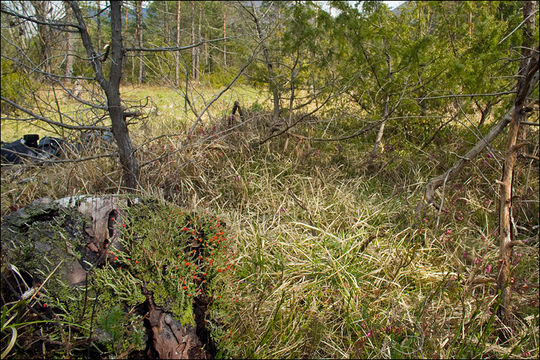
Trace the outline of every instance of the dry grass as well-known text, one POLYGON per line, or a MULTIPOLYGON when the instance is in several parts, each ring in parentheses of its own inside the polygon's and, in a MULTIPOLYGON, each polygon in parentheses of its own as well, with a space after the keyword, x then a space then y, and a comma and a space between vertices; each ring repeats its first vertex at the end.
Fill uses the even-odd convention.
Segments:
MULTIPOLYGON (((456 181, 446 186, 444 211, 426 210, 422 224, 415 224, 413 210, 428 178, 452 162, 452 144, 444 144, 441 152, 429 155, 405 144, 395 152, 385 152, 379 160, 380 167, 374 172, 362 168, 362 145, 358 139, 342 146, 323 143, 306 144, 294 139, 277 138, 256 149, 251 141, 261 136, 259 124, 264 122, 264 113, 252 113, 253 121, 223 138, 202 141, 214 132, 211 122, 189 142, 183 136, 164 138, 142 147, 137 154, 140 162, 163 156, 161 160, 142 167, 140 192, 186 207, 220 214, 237 238, 231 254, 239 265, 237 273, 242 280, 237 284, 220 284, 223 297, 214 304, 215 331, 224 356, 260 358, 363 358, 538 357, 539 339, 538 292, 538 247, 524 246, 516 250, 522 256, 514 269, 516 324, 507 343, 498 342, 496 334, 501 325, 494 314, 498 300, 492 280, 497 267, 496 212, 496 181, 500 170, 496 159, 480 158, 456 181)), ((7 214, 9 205, 22 206, 42 196, 60 197, 77 194, 120 193, 121 175, 112 158, 86 162, 2 171, 2 214, 7 214)), ((524 163, 517 173, 516 190, 525 202, 520 205, 520 223, 529 230, 521 230, 522 237, 538 236, 531 228, 538 225, 538 188, 537 165, 524 163)), ((149 118, 150 127, 132 129, 136 144, 169 128, 175 117, 149 118)), ((216 117, 216 133, 224 128, 216 117)))

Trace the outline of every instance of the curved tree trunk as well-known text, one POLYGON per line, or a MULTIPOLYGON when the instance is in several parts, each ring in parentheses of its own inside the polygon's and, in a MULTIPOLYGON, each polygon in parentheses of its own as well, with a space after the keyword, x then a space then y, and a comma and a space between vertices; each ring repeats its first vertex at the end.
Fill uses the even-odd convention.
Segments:
POLYGON ((111 1, 111 67, 109 77, 109 88, 107 92, 109 114, 111 118, 113 134, 118 145, 120 161, 124 172, 125 180, 125 185, 130 189, 137 189, 139 173, 139 167, 133 151, 126 122, 125 123, 124 111, 122 107, 119 89, 122 72, 123 49, 122 42, 121 13, 121 3, 118 1, 111 1))

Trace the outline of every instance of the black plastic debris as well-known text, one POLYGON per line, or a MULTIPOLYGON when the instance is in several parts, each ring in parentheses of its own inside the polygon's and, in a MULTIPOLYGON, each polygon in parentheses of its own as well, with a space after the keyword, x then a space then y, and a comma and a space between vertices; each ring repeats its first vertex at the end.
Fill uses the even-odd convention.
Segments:
POLYGON ((2 143, 1 150, 1 160, 2 164, 20 164, 25 158, 36 162, 37 161, 60 156, 62 153, 63 140, 52 137, 45 137, 38 141, 40 135, 34 134, 26 134, 21 139, 8 143, 2 143))

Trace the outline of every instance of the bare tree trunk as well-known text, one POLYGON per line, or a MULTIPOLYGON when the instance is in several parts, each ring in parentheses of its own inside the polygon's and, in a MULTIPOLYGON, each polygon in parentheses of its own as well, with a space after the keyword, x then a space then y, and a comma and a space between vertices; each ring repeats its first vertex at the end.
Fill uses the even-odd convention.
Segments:
POLYGON ((99 0, 97 0, 97 15, 96 19, 97 27, 97 47, 98 51, 101 51, 102 50, 102 46, 101 27, 101 1, 99 0))
MULTIPOLYGON (((136 5, 136 29, 137 43, 139 48, 142 48, 143 44, 142 20, 142 2, 137 0, 136 5)), ((138 54, 139 69, 138 70, 138 84, 142 84, 144 80, 144 70, 143 55, 142 51, 139 51, 138 54)))
MULTIPOLYGON (((226 37, 226 5, 227 4, 223 3, 223 36, 224 40, 226 37)), ((223 54, 224 66, 226 69, 227 65, 227 55, 226 40, 225 40, 223 42, 223 54)))
MULTIPOLYGON (((263 53, 269 76, 269 86, 273 96, 273 115, 272 120, 275 125, 279 119, 280 111, 280 96, 279 92, 278 87, 275 80, 275 76, 268 48, 263 43, 262 45, 263 53)), ((258 34, 259 40, 262 43, 264 39, 263 33, 260 24, 255 6, 252 1, 252 12, 251 14, 254 20, 258 34)))
MULTIPOLYGON (((50 73, 52 72, 51 57, 50 30, 48 26, 41 24, 37 24, 40 44, 41 60, 45 66, 45 72, 50 73)), ((50 6, 49 2, 45 0, 40 1, 35 1, 31 2, 34 8, 37 19, 41 21, 46 21, 46 17, 50 6)))
MULTIPOLYGON (((196 80, 199 81, 200 79, 200 63, 201 47, 199 46, 197 47, 196 48, 196 80)), ((201 33, 202 13, 202 4, 199 4, 198 28, 198 32, 197 41, 200 42, 202 41, 201 33)))
MULTIPOLYGON (((127 0, 123 2, 125 9, 125 14, 124 12, 125 20, 124 31, 127 35, 128 31, 129 15, 129 3, 131 3, 127 0)), ((135 80, 135 68, 136 64, 135 57, 130 57, 131 61, 131 74, 130 78, 133 83, 135 80)), ((136 31, 133 35, 134 37, 132 40, 134 45, 136 42, 137 36, 136 31)))
MULTIPOLYGON (((374 145, 369 157, 368 162, 372 162, 376 157, 378 155, 379 149, 383 137, 386 121, 387 116, 388 118, 390 97, 387 91, 385 99, 383 112, 382 117, 383 120, 380 125, 374 145)), ((386 41, 384 38, 383 40, 385 51, 387 66, 387 76, 389 81, 391 80, 392 76, 391 58, 386 48, 386 41)))
POLYGON ((121 17, 121 3, 118 1, 111 1, 111 66, 109 78, 108 106, 112 124, 112 131, 118 145, 119 151, 119 156, 125 176, 125 183, 128 188, 132 189, 136 189, 138 185, 139 171, 139 167, 134 154, 121 102, 119 89, 122 72, 123 49, 122 42, 121 17))
MULTIPOLYGON (((66 83, 71 83, 72 79, 71 78, 73 74, 73 58, 72 54, 73 50, 73 37, 71 32, 66 32, 66 56, 65 69, 66 83)), ((65 5, 66 19, 67 22, 71 22, 71 13, 70 8, 67 2, 63 5, 65 5)))
MULTIPOLYGON (((177 0, 176 19, 176 32, 175 43, 176 47, 180 47, 180 10, 181 10, 180 6, 181 2, 177 0)), ((175 84, 178 88, 180 85, 180 58, 179 60, 180 55, 178 51, 176 51, 175 54, 175 84)))
POLYGON ((501 100, 500 99, 495 101, 488 100, 484 108, 479 102, 475 100, 474 102, 477 108, 480 112, 481 114, 481 118, 478 124, 478 128, 479 127, 483 126, 488 117, 489 116, 494 105, 498 104, 501 100))
POLYGON ((381 145, 382 140, 384 132, 386 121, 387 116, 388 118, 389 102, 389 95, 387 94, 385 100, 383 114, 382 118, 383 120, 380 125, 375 141, 373 148, 369 156, 369 161, 373 161, 377 156, 379 152, 379 148, 381 145))
POLYGON ((165 1, 165 8, 163 18, 165 33, 164 40, 166 45, 167 44, 168 44, 170 40, 169 28, 168 19, 168 11, 169 13, 168 5, 168 1, 165 1))
POLYGON ((125 186, 131 191, 137 188, 138 184, 139 170, 139 166, 134 154, 121 102, 119 87, 122 74, 122 63, 123 55, 122 36, 121 1, 111 1, 110 11, 111 27, 111 66, 108 81, 104 76, 101 59, 97 55, 95 51, 80 9, 78 3, 74 1, 70 5, 79 25, 79 32, 88 57, 91 61, 95 74, 96 79, 106 95, 107 99, 107 106, 112 125, 112 131, 118 146, 119 158, 123 170, 125 186))
POLYGON ((511 244, 513 238, 512 227, 512 195, 513 173, 518 151, 522 144, 517 144, 519 132, 520 124, 524 117, 524 107, 526 96, 525 88, 535 79, 538 81, 538 57, 536 57, 535 65, 528 67, 529 71, 525 79, 522 79, 515 102, 509 134, 500 190, 499 219, 499 237, 500 241, 499 258, 500 267, 497 280, 498 287, 501 292, 502 307, 499 310, 499 315, 505 325, 509 326, 512 313, 510 277, 510 267, 512 258, 513 248, 511 244))
MULTIPOLYGON (((520 146, 517 142, 521 123, 526 115, 523 110, 528 93, 527 88, 538 70, 538 53, 533 58, 530 46, 532 38, 532 33, 528 23, 523 29, 524 35, 522 49, 522 57, 519 72, 517 91, 508 137, 507 147, 500 186, 499 221, 499 261, 500 267, 497 279, 497 283, 501 296, 502 305, 499 309, 499 317, 506 326, 511 326, 511 318, 512 314, 510 266, 512 261, 513 249, 511 243, 513 239, 512 224, 512 207, 513 175, 515 164, 520 146)), ((525 19, 535 12, 535 1, 524 1, 523 14, 525 19)), ((501 333, 502 337, 506 338, 505 333, 501 333)))
MULTIPOLYGON (((203 70, 203 74, 205 72, 211 72, 210 66, 209 53, 209 47, 207 43, 205 41, 204 46, 204 64, 205 66, 203 70)), ((202 37, 205 38, 207 38, 207 36, 202 37)))
POLYGON ((497 280, 497 285, 500 291, 502 305, 499 309, 499 316, 505 325, 509 326, 512 312, 511 303, 511 287, 509 283, 510 275, 510 266, 514 247, 508 246, 512 240, 512 190, 513 172, 517 155, 516 143, 520 126, 522 105, 518 106, 514 106, 513 118, 510 124, 509 135, 506 154, 503 169, 502 181, 500 185, 499 224, 499 260, 500 267, 497 280))
MULTIPOLYGON (((196 2, 192 1, 191 5, 191 44, 195 44, 195 3, 196 2)), ((192 76, 192 79, 195 79, 196 73, 196 48, 192 48, 191 51, 192 76)))

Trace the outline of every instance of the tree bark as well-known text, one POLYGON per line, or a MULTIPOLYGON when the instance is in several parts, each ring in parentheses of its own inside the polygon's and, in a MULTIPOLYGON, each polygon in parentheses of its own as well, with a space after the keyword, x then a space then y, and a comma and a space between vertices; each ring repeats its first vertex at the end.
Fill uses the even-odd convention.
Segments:
MULTIPOLYGON (((73 74, 73 58, 72 54, 73 50, 73 36, 71 32, 66 32, 66 56, 65 69, 66 83, 71 83, 72 79, 71 78, 73 74)), ((71 16, 69 4, 66 2, 64 3, 66 15, 66 22, 71 22, 71 16)))
MULTIPOLYGON (((385 91, 386 93, 383 112, 382 117, 383 120, 380 125, 374 145, 369 158, 368 163, 374 160, 378 154, 380 145, 383 137, 386 121, 389 111, 389 105, 390 97, 387 91, 385 91)), ((387 66, 387 76, 389 81, 391 81, 392 75, 391 58, 386 48, 386 41, 384 38, 383 40, 385 51, 387 66)))
MULTIPOLYGON (((226 5, 227 4, 223 3, 223 38, 225 39, 226 37, 226 5)), ((226 40, 223 41, 223 54, 224 66, 226 69, 227 65, 227 55, 226 40)))
MULTIPOLYGON (((176 17, 176 29, 175 44, 178 48, 180 45, 180 22, 181 6, 180 8, 181 2, 177 0, 176 17)), ((180 55, 178 51, 176 51, 175 54, 175 84, 178 88, 180 85, 180 58, 179 60, 180 55)))
POLYGON ((269 79, 268 79, 270 90, 273 96, 273 124, 276 124, 279 118, 280 112, 280 96, 279 92, 278 87, 275 80, 275 76, 268 48, 264 45, 263 40, 264 38, 262 30, 255 6, 251 1, 252 8, 252 12, 251 14, 254 20, 256 26, 257 32, 261 46, 263 50, 264 59, 268 70, 269 79))
MULTIPOLYGON (((497 285, 501 295, 501 305, 498 312, 499 317, 506 326, 511 327, 512 306, 511 297, 511 266, 513 251, 512 241, 514 236, 512 226, 512 208, 513 174, 520 145, 517 144, 521 121, 525 118, 524 105, 528 94, 527 90, 534 76, 538 77, 538 53, 533 57, 530 47, 533 34, 528 23, 523 27, 522 56, 520 64, 516 98, 514 104, 514 109, 510 126, 500 189, 499 216, 499 261, 500 267, 497 278, 497 285)), ((525 1, 523 7, 524 20, 535 11, 535 1, 525 1)), ((503 339, 507 336, 501 333, 503 339)))
POLYGON ((481 114, 481 118, 478 124, 478 128, 482 127, 490 114, 493 107, 495 105, 501 101, 500 99, 497 100, 492 102, 491 100, 487 100, 484 108, 479 102, 475 100, 474 102, 477 108, 480 112, 481 114))
POLYGON ((384 132, 386 121, 385 119, 388 117, 389 99, 389 95, 386 95, 384 106, 383 114, 382 118, 384 119, 381 123, 378 131, 377 134, 373 148, 370 154, 369 159, 370 162, 374 160, 377 156, 379 152, 379 148, 381 145, 382 140, 384 132))
POLYGON ((101 51, 102 50, 102 46, 101 27, 101 1, 99 0, 97 0, 97 15, 96 19, 97 27, 97 47, 98 51, 101 51))
MULTIPOLYGON (((44 64, 45 72, 50 73, 52 72, 50 34, 50 30, 47 25, 39 24, 37 25, 38 31, 38 36, 40 43, 41 60, 44 64)), ((41 21, 46 21, 47 13, 50 5, 48 1, 44 0, 40 1, 35 1, 31 2, 34 8, 37 19, 41 21)))
MULTIPOLYGON (((142 2, 137 0, 136 5, 136 29, 137 43, 139 48, 143 48, 143 42, 142 19, 142 2)), ((138 60, 139 64, 138 73, 138 84, 142 84, 144 81, 144 73, 143 52, 139 50, 138 55, 138 60)))
POLYGON ((168 6, 168 1, 165 1, 165 8, 163 18, 165 32, 164 39, 165 44, 169 44, 169 33, 168 14, 169 11, 168 6))
POLYGON ((91 39, 87 31, 86 25, 80 9, 77 2, 73 1, 70 5, 79 25, 79 32, 88 57, 92 64, 97 82, 104 91, 107 98, 107 106, 112 125, 112 129, 113 135, 118 146, 119 157, 124 176, 124 183, 128 191, 132 191, 138 187, 139 166, 134 154, 121 102, 119 87, 122 74, 122 63, 123 55, 122 36, 121 1, 111 1, 110 11, 111 27, 111 66, 108 80, 104 77, 102 61, 94 49, 91 39))
MULTIPOLYGON (((201 47, 199 46, 197 47, 196 48, 196 64, 195 68, 196 72, 195 75, 196 81, 200 81, 200 63, 201 47)), ((202 3, 200 3, 199 6, 198 26, 198 30, 197 41, 200 42, 202 41, 201 33, 202 13, 202 3)))
MULTIPOLYGON (((196 2, 192 1, 191 6, 191 39, 190 37, 191 44, 195 44, 195 3, 196 2)), ((196 48, 192 48, 191 51, 191 55, 192 75, 192 79, 196 78, 195 77, 196 69, 196 48)))
MULTIPOLYGON (((210 73, 211 71, 211 66, 209 52, 209 47, 207 43, 205 41, 204 46, 204 66, 203 73, 207 72, 210 73)), ((208 38, 208 36, 206 35, 202 38, 208 38)))

